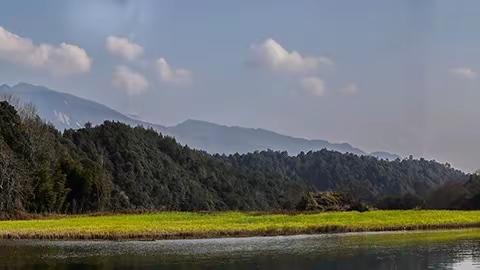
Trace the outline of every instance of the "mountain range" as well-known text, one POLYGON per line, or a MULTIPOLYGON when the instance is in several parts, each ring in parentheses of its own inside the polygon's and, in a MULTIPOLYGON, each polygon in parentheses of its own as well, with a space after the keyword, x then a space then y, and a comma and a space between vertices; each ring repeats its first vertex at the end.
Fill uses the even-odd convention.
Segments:
POLYGON ((176 138, 179 143, 211 153, 227 154, 252 152, 270 149, 278 151, 286 151, 290 154, 297 154, 301 152, 324 149, 336 151, 343 153, 351 153, 359 155, 370 155, 382 159, 394 160, 401 157, 397 155, 385 152, 378 152, 368 153, 347 143, 334 143, 324 140, 312 140, 279 134, 270 130, 221 125, 199 120, 187 120, 174 126, 164 126, 139 120, 121 113, 102 104, 69 94, 26 83, 20 83, 14 86, 0 85, 0 96, 15 96, 23 103, 32 103, 35 107, 39 116, 44 120, 52 124, 59 130, 82 128, 87 122, 93 125, 101 124, 106 120, 113 120, 135 126, 140 125, 176 138))

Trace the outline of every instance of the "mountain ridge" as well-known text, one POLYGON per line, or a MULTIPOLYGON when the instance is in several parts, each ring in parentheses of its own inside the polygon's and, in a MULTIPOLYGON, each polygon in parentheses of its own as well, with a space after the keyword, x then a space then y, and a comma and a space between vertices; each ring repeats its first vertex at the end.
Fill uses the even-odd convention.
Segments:
POLYGON ((12 86, 5 84, 0 85, 0 94, 7 94, 16 96, 24 103, 31 103, 35 105, 41 118, 50 123, 60 130, 81 128, 87 123, 94 125, 102 124, 106 120, 122 122, 134 126, 141 126, 154 129, 166 135, 174 137, 181 143, 213 154, 217 153, 224 154, 245 153, 264 150, 286 151, 290 154, 294 155, 299 153, 324 149, 336 151, 343 153, 351 153, 359 155, 371 155, 381 159, 387 159, 392 160, 400 157, 386 152, 374 152, 370 154, 345 142, 341 143, 333 143, 326 140, 316 139, 307 139, 285 135, 262 128, 251 128, 236 126, 228 126, 195 119, 188 119, 174 126, 165 126, 148 122, 130 117, 103 104, 67 93, 50 89, 46 87, 22 82, 12 86))
POLYGON ((326 140, 314 139, 307 139, 285 135, 272 131, 261 128, 249 128, 237 126, 230 126, 217 124, 202 120, 188 119, 174 126, 166 128, 178 137, 190 142, 193 147, 210 144, 210 140, 217 139, 218 146, 218 140, 222 141, 221 138, 231 138, 227 141, 223 141, 226 146, 222 150, 219 146, 213 152, 221 152, 231 154, 238 152, 243 153, 269 149, 281 151, 286 151, 291 154, 297 154, 301 152, 307 152, 311 150, 319 150, 324 148, 341 152, 357 154, 358 155, 367 155, 367 153, 346 143, 332 143, 326 140), (185 138, 185 134, 192 134, 194 130, 198 136, 185 138), (242 145, 236 145, 235 141, 242 141, 242 145), (291 145, 286 146, 287 142, 291 145))

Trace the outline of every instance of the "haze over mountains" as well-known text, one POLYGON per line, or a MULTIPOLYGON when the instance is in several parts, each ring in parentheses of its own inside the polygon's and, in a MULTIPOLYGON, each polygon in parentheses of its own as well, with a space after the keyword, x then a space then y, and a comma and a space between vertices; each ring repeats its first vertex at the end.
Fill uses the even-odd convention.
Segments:
POLYGON ((169 127, 146 122, 130 117, 101 104, 69 94, 55 91, 41 86, 37 86, 25 83, 20 83, 14 86, 0 85, 0 95, 10 95, 18 97, 23 102, 28 102, 34 104, 41 118, 51 123, 60 130, 83 127, 88 122, 97 125, 109 120, 117 121, 134 126, 139 125, 152 128, 162 133, 175 137, 180 143, 189 145, 194 148, 204 150, 210 153, 223 153, 227 154, 251 152, 268 149, 282 151, 286 151, 290 154, 297 154, 302 151, 306 152, 313 150, 327 149, 344 153, 348 152, 359 155, 371 155, 381 159, 393 160, 400 157, 386 152, 374 152, 370 154, 347 143, 332 143, 325 140, 311 140, 292 137, 276 133, 269 130, 220 125, 200 120, 187 120, 177 125, 169 127))

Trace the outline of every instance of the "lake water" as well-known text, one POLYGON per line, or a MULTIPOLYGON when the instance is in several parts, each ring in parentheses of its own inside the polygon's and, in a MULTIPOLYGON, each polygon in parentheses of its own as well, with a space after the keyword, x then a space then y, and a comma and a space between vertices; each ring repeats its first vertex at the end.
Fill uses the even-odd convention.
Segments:
POLYGON ((473 231, 457 231, 445 233, 433 232, 336 234, 332 235, 320 235, 277 237, 232 238, 199 240, 135 241, 117 242, 101 241, 34 241, 16 240, 0 241, 0 269, 281 269, 353 269, 357 270, 388 269, 480 269, 480 232, 473 231))

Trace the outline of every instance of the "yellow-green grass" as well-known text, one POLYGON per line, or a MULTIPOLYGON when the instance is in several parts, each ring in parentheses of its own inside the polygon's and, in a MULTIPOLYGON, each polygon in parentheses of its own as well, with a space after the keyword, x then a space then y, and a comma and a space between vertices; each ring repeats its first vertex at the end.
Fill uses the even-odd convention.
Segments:
POLYGON ((371 211, 362 213, 354 212, 301 213, 289 214, 277 214, 242 212, 217 212, 209 213, 187 212, 165 212, 142 214, 130 214, 91 216, 84 215, 78 216, 70 216, 48 219, 20 220, 0 221, 0 238, 41 239, 109 239, 113 240, 130 239, 162 239, 185 238, 228 237, 303 234, 345 232, 411 230, 442 229, 467 228, 480 227, 480 211, 448 211, 408 210, 406 211, 371 211))

